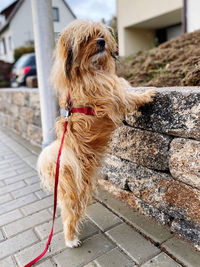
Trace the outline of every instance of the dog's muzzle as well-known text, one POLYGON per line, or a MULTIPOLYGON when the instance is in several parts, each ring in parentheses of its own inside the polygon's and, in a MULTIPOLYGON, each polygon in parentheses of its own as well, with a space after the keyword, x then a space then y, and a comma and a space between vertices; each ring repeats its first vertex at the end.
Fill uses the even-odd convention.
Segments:
POLYGON ((103 38, 99 38, 98 40, 97 38, 97 46, 98 52, 102 52, 105 51, 105 46, 106 44, 104 39, 103 38))

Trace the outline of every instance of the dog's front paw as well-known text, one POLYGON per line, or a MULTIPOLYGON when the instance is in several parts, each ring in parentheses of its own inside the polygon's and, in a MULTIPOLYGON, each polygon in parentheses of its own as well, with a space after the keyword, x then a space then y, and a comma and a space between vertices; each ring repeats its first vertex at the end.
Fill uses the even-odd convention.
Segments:
POLYGON ((148 89, 150 90, 146 90, 148 91, 146 92, 149 97, 149 102, 152 102, 157 93, 154 89, 148 89))
POLYGON ((73 239, 75 240, 65 240, 65 243, 67 247, 72 248, 76 248, 81 246, 82 244, 82 242, 77 238, 73 239))

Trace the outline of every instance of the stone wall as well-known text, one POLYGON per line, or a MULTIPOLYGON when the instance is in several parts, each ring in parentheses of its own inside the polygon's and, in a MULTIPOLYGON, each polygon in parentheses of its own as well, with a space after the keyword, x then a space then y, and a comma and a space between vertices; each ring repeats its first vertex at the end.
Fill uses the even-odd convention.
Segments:
MULTIPOLYGON (((200 88, 196 87, 189 87, 179 88, 164 88, 156 89, 158 93, 153 103, 140 108, 139 113, 131 115, 128 115, 123 125, 118 128, 113 137, 109 149, 109 154, 105 160, 105 164, 102 171, 104 177, 121 188, 131 193, 135 201, 134 202, 135 207, 143 213, 154 218, 159 222, 167 226, 173 231, 179 234, 192 242, 198 247, 200 247, 200 88)), ((0 89, 0 124, 8 127, 13 131, 35 144, 40 145, 42 137, 41 132, 39 97, 37 89, 0 89)), ((136 90, 143 90, 142 87, 136 90)))
POLYGON ((140 109, 138 114, 128 115, 124 123, 116 132, 113 137, 103 170, 103 177, 125 190, 129 191, 133 194, 135 201, 134 206, 143 213, 154 218, 161 223, 167 226, 173 231, 179 234, 192 242, 200 249, 200 88, 196 87, 188 87, 182 88, 164 88, 156 89, 158 92, 154 102, 145 106, 140 109))
POLYGON ((23 88, 19 89, 0 89, 0 124, 9 128, 16 133, 26 139, 37 145, 41 145, 42 137, 41 126, 40 111, 40 107, 38 89, 30 89, 23 88))

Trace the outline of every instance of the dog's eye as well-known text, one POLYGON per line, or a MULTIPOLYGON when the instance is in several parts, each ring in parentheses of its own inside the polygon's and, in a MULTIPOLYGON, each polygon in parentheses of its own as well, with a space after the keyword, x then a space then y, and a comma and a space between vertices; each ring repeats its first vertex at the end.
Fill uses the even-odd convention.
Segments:
POLYGON ((104 39, 104 35, 103 34, 99 34, 98 37, 104 39))
POLYGON ((89 34, 89 36, 85 38, 85 42, 89 42, 91 40, 91 36, 89 34))

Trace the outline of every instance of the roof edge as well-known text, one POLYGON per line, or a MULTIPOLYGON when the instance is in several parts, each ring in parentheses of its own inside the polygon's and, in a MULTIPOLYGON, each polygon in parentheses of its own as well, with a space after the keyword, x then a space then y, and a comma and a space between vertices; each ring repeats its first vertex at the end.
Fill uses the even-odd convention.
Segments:
POLYGON ((64 0, 63 1, 64 3, 71 13, 75 19, 77 19, 76 15, 74 13, 68 3, 64 0))

